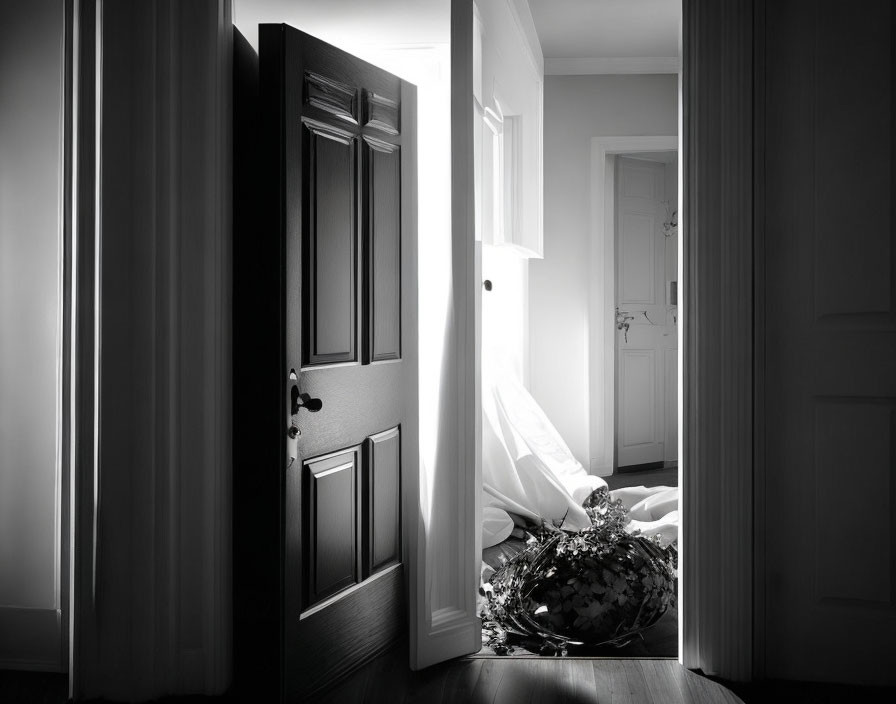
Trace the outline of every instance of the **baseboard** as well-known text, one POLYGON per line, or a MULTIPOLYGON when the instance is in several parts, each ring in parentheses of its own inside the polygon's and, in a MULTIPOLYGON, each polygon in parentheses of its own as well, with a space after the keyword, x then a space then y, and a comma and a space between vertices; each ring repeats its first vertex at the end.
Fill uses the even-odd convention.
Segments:
POLYGON ((3 606, 0 609, 0 669, 7 669, 54 672, 65 672, 66 668, 61 660, 61 614, 60 610, 3 606))
POLYGON ((639 472, 656 469, 662 469, 664 466, 664 462, 660 461, 656 462, 652 462, 634 465, 630 465, 617 467, 616 472, 621 473, 639 472))

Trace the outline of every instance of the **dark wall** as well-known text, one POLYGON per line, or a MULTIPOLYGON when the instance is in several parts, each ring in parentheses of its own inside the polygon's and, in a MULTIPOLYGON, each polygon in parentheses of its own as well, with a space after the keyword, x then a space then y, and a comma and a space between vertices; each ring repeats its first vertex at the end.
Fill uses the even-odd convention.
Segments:
POLYGON ((28 665, 40 669, 62 669, 59 653, 60 638, 56 573, 59 561, 58 481, 59 381, 58 352, 61 304, 60 274, 62 142, 64 4, 58 0, 4 3, 0 25, 0 667, 28 665))

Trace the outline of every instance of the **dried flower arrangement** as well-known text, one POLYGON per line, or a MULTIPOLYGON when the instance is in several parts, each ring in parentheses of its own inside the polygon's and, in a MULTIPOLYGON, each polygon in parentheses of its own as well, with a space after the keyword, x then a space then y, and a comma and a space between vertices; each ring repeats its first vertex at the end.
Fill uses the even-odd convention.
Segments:
POLYGON ((620 501, 610 501, 608 490, 602 487, 593 492, 583 504, 593 524, 583 531, 563 530, 562 524, 530 526, 527 548, 510 559, 495 572, 481 591, 485 598, 481 614, 488 645, 499 655, 513 652, 513 643, 525 639, 534 640, 541 654, 566 654, 569 645, 605 645, 624 646, 654 624, 676 600, 675 577, 677 552, 674 546, 662 548, 656 540, 626 532, 627 512, 620 501))

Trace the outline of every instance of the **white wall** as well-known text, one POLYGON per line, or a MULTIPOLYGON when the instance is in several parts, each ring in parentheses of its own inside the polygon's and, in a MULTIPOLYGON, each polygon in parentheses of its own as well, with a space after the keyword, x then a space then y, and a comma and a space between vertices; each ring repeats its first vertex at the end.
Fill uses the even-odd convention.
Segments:
POLYGON ((591 214, 590 140, 595 136, 676 135, 678 124, 678 76, 654 75, 546 76, 544 92, 544 259, 529 261, 529 319, 530 389, 582 465, 590 467, 588 391, 589 387, 588 351, 589 245, 591 214))
POLYGON ((5 4, 0 30, 0 664, 48 668, 47 656, 58 661, 59 634, 56 626, 59 526, 57 522, 58 478, 58 361, 60 297, 59 276, 60 269, 61 133, 63 58, 63 4, 52 0, 5 4), (49 630, 41 638, 56 637, 54 647, 34 650, 36 632, 46 630, 33 619, 43 617, 49 630))
MULTIPOLYGON (((496 367, 511 372, 525 385, 528 381, 528 257, 540 255, 542 235, 542 122, 543 59, 527 4, 507 0, 477 2, 480 34, 473 41, 481 41, 481 51, 474 47, 474 56, 481 55, 481 62, 474 61, 474 96, 476 100, 477 117, 474 129, 481 137, 476 163, 479 174, 477 200, 477 227, 482 239, 482 277, 493 284, 492 291, 482 291, 482 363, 484 372, 496 367), (518 146, 521 167, 516 174, 504 172, 505 180, 518 179, 519 207, 507 209, 496 196, 494 149, 495 134, 482 118, 486 109, 505 116, 520 116, 522 133, 518 146), (503 220, 503 227, 495 221, 496 215, 503 220)), ((509 140, 505 140, 504 151, 514 147, 509 140)))

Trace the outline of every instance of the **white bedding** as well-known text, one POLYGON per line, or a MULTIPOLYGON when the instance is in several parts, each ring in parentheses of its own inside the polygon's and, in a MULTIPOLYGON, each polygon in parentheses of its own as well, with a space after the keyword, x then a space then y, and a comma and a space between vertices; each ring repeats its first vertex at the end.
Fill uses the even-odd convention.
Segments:
MULTIPOLYGON (((607 485, 603 479, 589 474, 575 458, 562 438, 527 390, 508 375, 497 374, 483 377, 483 549, 507 539, 514 525, 509 512, 537 522, 543 520, 560 524, 567 529, 581 530, 589 526, 590 521, 581 504, 594 489, 607 485)), ((630 515, 629 531, 639 530, 643 535, 659 535, 663 544, 675 542, 678 531, 678 488, 645 486, 611 491, 611 498, 622 500, 630 515)))

